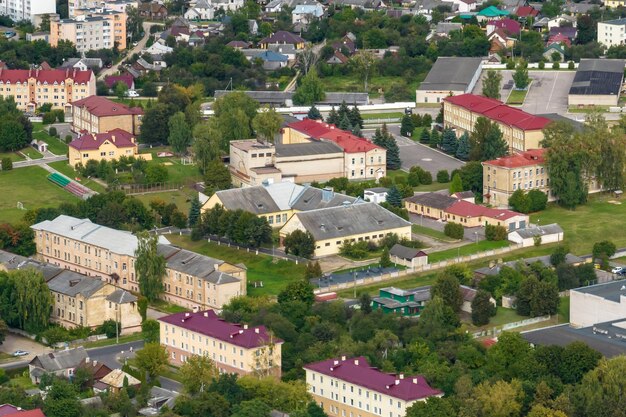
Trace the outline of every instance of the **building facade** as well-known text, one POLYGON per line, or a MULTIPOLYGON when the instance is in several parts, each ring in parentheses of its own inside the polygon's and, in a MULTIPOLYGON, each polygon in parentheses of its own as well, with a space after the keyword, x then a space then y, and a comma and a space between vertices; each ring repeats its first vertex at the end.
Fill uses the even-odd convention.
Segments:
POLYGON ((21 111, 33 112, 43 104, 50 103, 54 109, 64 109, 68 114, 71 110, 71 102, 96 94, 96 84, 95 77, 92 71, 80 71, 75 69, 57 70, 18 70, 0 69, 0 96, 5 98, 12 97, 21 111))
POLYGON ((74 17, 69 19, 51 20, 50 25, 50 42, 51 46, 56 47, 60 40, 66 40, 72 42, 76 47, 79 52, 86 52, 90 50, 109 49, 116 47, 119 50, 125 50, 127 45, 126 24, 127 16, 125 12, 119 12, 107 9, 78 9, 74 12, 79 14, 74 17))
POLYGON ((136 157, 139 155, 137 142, 134 136, 127 132, 121 129, 115 129, 105 133, 93 134, 87 133, 70 142, 68 149, 68 163, 73 167, 80 165, 85 166, 89 160, 94 160, 98 161, 105 160, 107 161, 116 160, 123 156, 128 157, 136 157))
POLYGON ((72 122, 71 127, 74 132, 84 132, 95 134, 108 132, 117 129, 123 130, 133 135, 139 135, 143 112, 142 108, 132 108, 120 103, 114 102, 104 97, 94 95, 83 99, 72 102, 72 122))
POLYGON ((14 21, 28 20, 32 23, 34 23, 37 16, 56 13, 56 0, 0 0, 0 14, 8 16, 14 21))
POLYGON ((623 45, 626 40, 626 18, 622 18, 603 22, 598 22, 597 27, 597 41, 608 48, 614 46, 623 45))
POLYGON ((606 322, 623 319, 626 319, 626 290, 624 287, 624 281, 616 281, 579 288, 570 290, 570 324, 574 327, 587 327, 606 322))
POLYGON ((507 143, 511 152, 523 152, 527 150, 540 148, 540 143, 543 139, 543 129, 552 121, 544 117, 532 115, 519 109, 508 106, 497 100, 471 94, 465 94, 457 96, 446 97, 443 102, 444 127, 454 129, 458 137, 466 132, 472 134, 476 121, 480 117, 485 117, 498 126, 503 134, 503 138, 507 143))
POLYGON ((425 80, 421 83, 416 92, 416 103, 439 103, 445 98, 451 95, 459 95, 471 92, 479 79, 482 72, 483 58, 477 57, 439 57, 429 72, 425 80))
POLYGON ((431 397, 442 397, 444 393, 429 386, 424 377, 419 375, 406 377, 402 374, 388 374, 371 367, 365 357, 348 358, 344 356, 339 359, 333 359, 305 365, 306 381, 309 393, 317 404, 331 417, 357 416, 366 417, 405 417, 407 408, 417 401, 424 401, 431 397))
POLYGON ((177 366, 184 364, 188 358, 194 355, 204 355, 213 360, 220 373, 234 373, 240 375, 275 376, 280 378, 281 370, 281 349, 283 341, 272 336, 270 332, 263 326, 252 326, 230 323, 225 321, 217 316, 214 311, 208 310, 188 313, 178 313, 158 319, 160 323, 160 342, 168 352, 170 363, 177 366))

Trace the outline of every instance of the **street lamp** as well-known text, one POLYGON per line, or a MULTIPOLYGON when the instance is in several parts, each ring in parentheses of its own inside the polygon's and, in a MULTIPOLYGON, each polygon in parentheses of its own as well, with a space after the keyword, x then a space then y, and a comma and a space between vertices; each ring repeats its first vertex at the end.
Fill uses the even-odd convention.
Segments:
POLYGON ((478 236, 477 238, 478 232, 476 231, 474 232, 475 238, 475 242, 477 245, 478 240, 478 236))

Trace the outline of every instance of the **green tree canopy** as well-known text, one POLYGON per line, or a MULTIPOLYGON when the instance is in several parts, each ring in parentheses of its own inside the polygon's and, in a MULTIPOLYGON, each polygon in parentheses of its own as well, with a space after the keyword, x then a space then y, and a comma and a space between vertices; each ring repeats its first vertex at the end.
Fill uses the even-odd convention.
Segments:
POLYGON ((157 252, 158 239, 158 235, 146 232, 142 232, 137 235, 138 241, 138 245, 135 254, 136 258, 135 265, 135 270, 141 294, 151 301, 154 301, 158 299, 163 290, 163 278, 166 272, 166 262, 164 257, 157 252))

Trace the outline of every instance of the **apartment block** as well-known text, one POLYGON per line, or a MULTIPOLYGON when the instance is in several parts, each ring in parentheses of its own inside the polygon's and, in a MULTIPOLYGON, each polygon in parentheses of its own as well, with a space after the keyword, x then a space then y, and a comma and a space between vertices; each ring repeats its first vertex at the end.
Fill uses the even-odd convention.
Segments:
POLYGON ((281 370, 281 349, 283 341, 272 336, 264 326, 251 326, 226 322, 212 310, 194 312, 178 313, 158 319, 160 323, 160 342, 168 352, 171 364, 180 366, 189 358, 194 355, 205 355, 214 361, 220 373, 235 373, 241 375, 251 374, 261 376, 272 375, 280 378, 281 370))
POLYGON ((114 102, 104 97, 94 96, 72 102, 72 122, 71 127, 74 132, 103 133, 116 129, 121 129, 133 135, 138 135, 140 131, 140 127, 143 114, 143 110, 138 107, 130 107, 123 104, 114 102))
POLYGON ((72 18, 59 20, 55 19, 50 22, 50 44, 56 48, 60 40, 66 40, 72 42, 76 47, 79 52, 85 52, 90 50, 109 49, 116 47, 119 50, 125 50, 127 45, 126 22, 127 16, 125 12, 119 12, 108 9, 96 8, 90 9, 78 9, 73 12, 77 15, 72 18))
POLYGON ((51 14, 56 13, 56 0, 0 0, 0 14, 8 16, 14 21, 28 20, 34 23, 38 15, 51 14))
POLYGON ((626 18, 621 18, 597 23, 597 41, 608 48, 614 46, 623 45, 626 40, 626 18))
POLYGON ((543 139, 543 129, 552 121, 547 118, 530 114, 516 108, 505 105, 501 101, 472 94, 464 94, 456 96, 446 97, 443 102, 444 127, 454 129, 458 137, 465 133, 472 134, 476 121, 480 117, 485 117, 498 126, 503 134, 503 138, 507 143, 511 152, 523 152, 530 149, 536 149, 540 147, 540 143, 543 139))
MULTIPOLYGON (((139 286, 135 271, 135 253, 138 244, 137 239, 132 233, 118 230, 92 223, 89 219, 80 219, 69 216, 62 215, 53 220, 48 220, 31 226, 34 231, 38 257, 56 266, 101 279, 120 288, 139 293, 139 286)), ((166 273, 163 279, 164 292, 161 297, 167 301, 188 308, 210 308, 219 310, 234 297, 245 295, 247 290, 246 271, 244 266, 231 264, 223 261, 171 246, 167 240, 161 236, 158 251, 166 260, 166 273)))
POLYGON ((431 387, 422 375, 406 377, 402 374, 388 374, 370 366, 365 357, 348 358, 344 356, 339 359, 332 359, 305 365, 306 379, 308 390, 316 403, 331 417, 337 416, 344 417, 405 417, 407 408, 417 401, 425 401, 431 397, 442 397, 444 393, 431 387))
POLYGON ((40 106, 46 103, 50 103, 54 109, 64 109, 67 113, 71 113, 71 102, 96 94, 96 81, 92 70, 82 71, 74 69, 56 70, 12 70, 0 68, 0 96, 5 98, 12 97, 21 111, 34 112, 40 106))

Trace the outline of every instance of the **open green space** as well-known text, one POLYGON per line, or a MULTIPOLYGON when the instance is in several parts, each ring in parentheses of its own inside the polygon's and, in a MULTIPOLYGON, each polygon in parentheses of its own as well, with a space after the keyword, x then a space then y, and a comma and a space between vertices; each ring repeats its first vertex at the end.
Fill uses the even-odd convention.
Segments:
POLYGON ((92 179, 84 178, 77 173, 66 161, 58 161, 47 164, 61 173, 71 179, 80 178, 80 183, 85 186, 99 193, 103 193, 106 192, 106 187, 92 179))
POLYGON ((574 210, 568 210, 551 203, 546 210, 531 215, 531 223, 543 225, 557 223, 564 229, 564 242, 569 245, 570 251, 578 255, 590 254, 594 243, 608 239, 612 241, 619 247, 626 247, 626 234, 621 232, 626 229, 626 199, 615 199, 610 195, 604 194, 590 196, 590 201, 583 205, 579 206, 574 210))
POLYGON ((150 303, 149 307, 161 312, 171 314, 188 311, 189 310, 182 307, 175 304, 168 303, 167 301, 161 300, 160 299, 150 303))
POLYGON ((26 371, 21 374, 15 376, 10 379, 7 383, 7 385, 21 388, 25 390, 36 388, 36 386, 32 382, 28 373, 26 371))
POLYGON ((139 194, 132 196, 140 200, 141 200, 147 207, 152 200, 161 200, 167 203, 174 203, 180 211, 186 214, 188 214, 191 203, 191 199, 197 195, 196 191, 186 186, 181 189, 174 191, 139 194))
POLYGON ((507 104, 516 105, 522 105, 528 92, 528 89, 524 90, 519 90, 513 89, 510 94, 507 100, 507 104))
POLYGON ((195 164, 183 165, 181 157, 174 156, 170 157, 159 157, 156 155, 160 152, 171 152, 171 148, 163 146, 161 147, 155 147, 141 150, 140 153, 144 154, 148 153, 152 154, 152 160, 148 163, 157 163, 164 164, 168 171, 168 183, 184 183, 201 180, 202 178, 195 164))
POLYGON ((247 269, 248 295, 277 295, 290 282, 304 278, 305 265, 283 260, 277 260, 270 256, 260 254, 255 256, 254 252, 249 252, 224 245, 219 245, 205 241, 192 241, 188 236, 168 235, 167 238, 175 245, 234 264, 243 263, 247 269), (253 282, 263 281, 263 287, 254 288, 253 282))
POLYGON ((17 208, 17 203, 21 202, 25 209, 34 209, 42 207, 56 207, 60 204, 66 202, 75 202, 79 199, 72 194, 47 180, 48 172, 42 168, 37 166, 15 169, 10 171, 0 172, 0 215, 0 223, 7 222, 14 223, 20 221, 26 211, 17 208))
MULTIPOLYGON (((416 191, 426 192, 433 191, 437 191, 450 188, 449 187, 448 183, 439 183, 433 180, 432 184, 421 184, 413 189, 416 191)), ((393 179, 396 183, 396 178, 400 177, 404 177, 404 178, 408 177, 408 172, 400 169, 398 170, 387 170, 386 177, 393 179)))
POLYGON ((445 235, 443 232, 426 227, 415 224, 412 224, 412 233, 424 235, 441 241, 448 242, 454 242, 455 240, 445 235))
POLYGON ((485 240, 475 243, 469 243, 466 245, 437 252, 432 252, 428 254, 429 259, 429 263, 433 263, 458 257, 470 255, 494 249, 505 247, 509 245, 509 241, 492 241, 485 240))
MULTIPOLYGON (((368 81, 368 86, 370 98, 376 98, 380 96, 378 90, 387 91, 393 84, 406 82, 408 91, 411 91, 412 99, 415 100, 415 92, 421 81, 425 78, 426 74, 422 74, 409 80, 402 77, 386 76, 372 76, 368 81)), ((337 92, 341 91, 350 92, 363 92, 364 87, 363 78, 351 75, 333 75, 335 76, 319 77, 322 83, 325 91, 330 91, 337 92)))
POLYGON ((68 146, 62 140, 52 136, 50 136, 45 130, 33 131, 33 138, 38 140, 42 140, 48 144, 48 150, 52 153, 56 155, 66 155, 68 152, 68 146))
POLYGON ((20 151, 31 159, 39 159, 43 157, 43 155, 31 146, 28 146, 20 151))
POLYGON ((4 153, 0 153, 0 160, 8 157, 9 158, 14 162, 21 161, 25 159, 24 156, 18 153, 14 152, 6 152, 4 153))
POLYGON ((387 113, 365 113, 361 115, 364 121, 366 122, 371 119, 401 119, 404 115, 404 113, 400 112, 391 112, 387 113))
POLYGON ((560 300, 558 311, 558 320, 562 323, 569 322, 570 312, 570 298, 569 296, 567 297, 561 297, 560 300))

